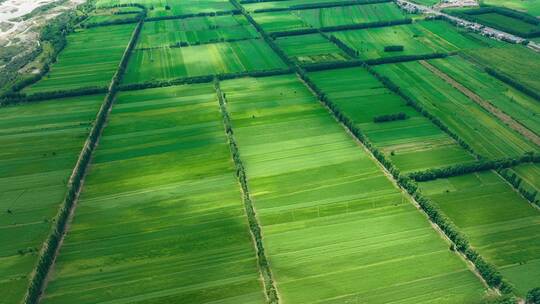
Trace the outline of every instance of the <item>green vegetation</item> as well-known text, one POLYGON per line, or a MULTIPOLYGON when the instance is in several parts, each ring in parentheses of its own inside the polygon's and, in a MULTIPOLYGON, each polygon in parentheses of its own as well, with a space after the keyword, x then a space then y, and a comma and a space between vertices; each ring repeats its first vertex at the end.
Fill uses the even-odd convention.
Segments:
POLYGON ((386 77, 398 87, 407 96, 418 103, 428 112, 435 116, 472 148, 475 152, 484 157, 491 158, 518 157, 527 152, 537 151, 537 147, 506 126, 500 121, 449 84, 435 75, 419 62, 408 62, 404 63, 376 66, 375 70, 386 77))
POLYGON ((234 6, 227 0, 195 0, 185 1, 163 0, 96 0, 96 7, 108 7, 122 5, 130 5, 137 4, 146 7, 148 11, 148 17, 153 18, 160 18, 202 13, 228 12, 234 10, 234 6))
POLYGON ((248 227, 239 187, 234 174, 234 167, 229 150, 215 93, 211 84, 163 88, 120 93, 111 113, 110 121, 101 139, 82 193, 73 223, 63 245, 44 299, 42 303, 91 303, 111 301, 198 302, 224 301, 246 303, 264 303, 264 296, 256 263, 256 258, 248 227))
POLYGON ((324 91, 341 112, 354 122, 356 126, 362 130, 376 148, 380 149, 391 162, 403 172, 409 172, 469 162, 475 160, 450 137, 412 107, 406 105, 405 101, 384 87, 377 79, 362 68, 347 68, 349 69, 332 70, 309 73, 310 77, 319 88, 324 91), (401 112, 410 118, 403 120, 396 120, 382 124, 373 122, 376 117, 397 113, 401 112))
POLYGON ((522 164, 515 167, 508 169, 502 171, 501 173, 507 180, 511 181, 522 194, 524 196, 534 203, 540 207, 540 164, 522 164))
POLYGON ((141 16, 142 18, 144 11, 139 7, 115 7, 117 8, 103 9, 98 9, 91 13, 88 18, 84 20, 81 24, 81 26, 86 27, 101 26, 106 25, 128 23, 133 23, 138 21, 141 16))
POLYGON ((125 83, 137 83, 156 80, 208 75, 249 71, 268 70, 284 68, 285 65, 263 40, 246 40, 234 42, 220 43, 174 48, 160 48, 135 51, 130 61, 125 78, 125 83))
POLYGON ((466 49, 474 49, 491 46, 498 43, 472 33, 465 32, 444 21, 425 21, 411 24, 355 30, 340 31, 332 34, 350 47, 358 51, 361 59, 375 59, 396 56, 451 52, 466 49), (400 45, 404 47, 403 51, 385 52, 385 47, 390 45, 400 45))
POLYGON ((453 56, 442 59, 431 60, 430 63, 448 75, 455 80, 512 117, 519 122, 537 134, 540 134, 540 105, 537 101, 517 90, 491 76, 479 67, 458 56, 453 56))
POLYGON ((93 121, 103 100, 102 95, 53 100, 36 103, 19 105, 2 108, 0 119, 0 143, 2 147, 2 157, 0 161, 0 237, 2 244, 0 251, 0 290, 2 290, 2 303, 20 303, 28 286, 30 274, 35 266, 38 253, 51 228, 53 219, 66 193, 68 179, 73 169, 93 121))
POLYGON ((349 59, 349 57, 337 46, 327 39, 319 33, 305 35, 284 37, 276 39, 278 46, 287 54, 289 58, 293 59, 301 63, 312 63, 328 61, 340 61, 349 59))
POLYGON ((540 214, 534 208, 497 175, 491 171, 420 183, 420 187, 423 193, 434 201, 440 208, 468 237, 471 243, 484 258, 498 267, 503 276, 509 280, 515 287, 519 295, 524 296, 528 290, 535 287, 540 281, 540 214))
POLYGON ((435 301, 450 303, 479 302, 483 291, 481 284, 429 225, 426 220, 409 201, 388 179, 370 156, 350 138, 298 79, 290 75, 262 78, 249 78, 223 81, 221 87, 225 94, 240 155, 245 165, 251 195, 261 223, 266 251, 282 300, 289 303, 316 302, 338 303, 358 299, 375 303, 387 303, 400 300, 404 303, 421 303, 435 301))
POLYGON ((353 24, 389 21, 406 18, 405 16, 395 3, 390 2, 386 3, 369 4, 349 6, 340 6, 325 8, 271 12, 253 14, 255 21, 261 25, 264 30, 271 32, 293 30, 307 28, 318 28, 332 26, 339 26, 353 24))
POLYGON ((470 56, 475 60, 483 65, 499 71, 518 83, 522 84, 527 88, 537 93, 540 92, 540 54, 532 51, 522 46, 517 45, 515 46, 509 46, 498 48, 486 49, 482 49, 466 52, 466 54, 470 56))
POLYGON ((261 11, 284 10, 294 10, 298 8, 306 9, 318 7, 333 6, 337 6, 341 5, 345 6, 349 6, 352 4, 356 4, 385 2, 389 2, 389 0, 283 0, 279 1, 265 1, 259 2, 255 1, 252 3, 247 3, 242 6, 248 11, 261 11))
POLYGON ((123 54, 135 28, 136 24, 113 25, 112 26, 96 27, 77 31, 67 37, 67 46, 59 55, 57 62, 52 65, 49 73, 44 76, 41 80, 27 88, 22 92, 29 93, 68 90, 90 87, 107 86, 110 82, 113 75, 117 69, 123 54))
POLYGON ((540 16, 540 2, 537 0, 524 0, 520 1, 510 0, 481 0, 481 2, 488 5, 504 7, 515 10, 522 11, 535 16, 540 16))
POLYGON ((190 45, 228 40, 234 40, 254 38, 258 37, 257 32, 242 15, 226 15, 210 17, 210 16, 181 19, 165 20, 150 22, 145 23, 141 34, 141 38, 138 44, 138 48, 142 48, 165 47, 177 45, 190 45))

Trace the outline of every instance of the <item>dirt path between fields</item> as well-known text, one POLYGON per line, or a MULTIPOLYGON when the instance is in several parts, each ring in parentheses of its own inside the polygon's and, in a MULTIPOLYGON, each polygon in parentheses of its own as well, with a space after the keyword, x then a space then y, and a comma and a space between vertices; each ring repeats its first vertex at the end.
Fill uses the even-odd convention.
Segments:
POLYGON ((517 132, 537 145, 540 146, 540 137, 507 114, 502 111, 489 102, 473 92, 431 64, 424 60, 418 62, 420 62, 423 66, 448 83, 479 105, 487 111, 499 119, 504 123, 517 132))

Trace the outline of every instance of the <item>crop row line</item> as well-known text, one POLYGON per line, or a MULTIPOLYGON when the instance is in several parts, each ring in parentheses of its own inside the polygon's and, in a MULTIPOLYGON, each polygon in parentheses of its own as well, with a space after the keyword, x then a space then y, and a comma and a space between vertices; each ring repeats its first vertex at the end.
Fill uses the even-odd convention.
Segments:
POLYGON ((226 105, 227 104, 225 95, 221 90, 217 77, 214 82, 215 89, 218 97, 221 112, 233 160, 235 165, 237 178, 241 186, 243 197, 244 206, 246 213, 251 234, 254 242, 257 255, 257 260, 259 269, 262 279, 268 303, 275 304, 279 303, 279 298, 269 263, 265 253, 263 242, 262 231, 256 215, 256 210, 252 201, 249 189, 245 168, 241 159, 238 147, 234 135, 232 123, 226 105))
POLYGON ((77 200, 83 185, 84 177, 86 173, 93 153, 103 131, 114 101, 118 85, 122 77, 131 53, 139 36, 143 23, 142 19, 135 29, 130 40, 124 52, 118 68, 113 77, 109 86, 107 94, 97 114, 95 121, 80 153, 76 164, 69 179, 67 187, 67 192, 53 221, 53 225, 39 253, 38 260, 30 278, 28 287, 24 298, 23 303, 28 304, 33 304, 38 303, 41 295, 46 285, 47 278, 51 268, 55 261, 66 233, 66 229, 74 213, 77 200))

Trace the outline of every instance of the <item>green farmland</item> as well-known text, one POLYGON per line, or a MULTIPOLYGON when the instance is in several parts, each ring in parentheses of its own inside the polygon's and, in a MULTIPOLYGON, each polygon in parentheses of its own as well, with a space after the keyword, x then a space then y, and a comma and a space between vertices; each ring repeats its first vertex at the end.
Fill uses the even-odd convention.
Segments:
POLYGON ((0 237, 2 244, 0 251, 0 290, 2 290, 1 303, 20 303, 26 290, 30 274, 37 260, 37 254, 51 227, 51 222, 65 196, 67 183, 93 121, 103 100, 103 96, 86 96, 77 98, 50 100, 38 103, 21 105, 1 109, 0 122, 0 143, 2 147, 0 166, 0 237))
MULTIPOLYGON (((531 300, 540 289, 540 49, 494 31, 413 7, 408 1, 374 0, 146 0, 38 1, 0 0, 0 304, 540 304, 531 300)), ((506 6, 540 16, 540 0, 479 0, 478 16, 484 23, 530 32, 534 17, 483 4, 506 6)), ((410 0, 442 10, 451 0, 410 0)), ((463 19, 470 7, 452 11, 463 19)))
POLYGON ((230 42, 170 48, 169 47, 135 51, 129 63, 125 78, 125 83, 137 83, 149 81, 209 75, 224 73, 235 73, 240 72, 269 70, 285 68, 285 64, 281 60, 264 41, 255 39, 234 42, 230 42))
POLYGON ((346 53, 333 43, 322 35, 318 33, 312 34, 297 36, 283 37, 277 39, 277 43, 281 48, 290 58, 302 63, 311 63, 329 61, 337 61, 348 60, 349 57, 346 53))
POLYGON ((389 21, 403 19, 406 17, 395 3, 389 2, 388 3, 370 4, 351 6, 342 6, 325 8, 272 12, 260 13, 253 14, 253 17, 264 29, 270 32, 292 30, 304 28, 318 28, 332 26, 341 26, 346 25, 389 21))
POLYGON ((165 47, 182 44, 189 45, 222 41, 227 40, 233 40, 257 38, 258 34, 243 16, 239 15, 225 15, 227 16, 205 17, 201 17, 145 22, 140 40, 137 47, 140 48, 148 48, 165 47))
POLYGON ((121 302, 196 302, 205 303, 219 300, 223 303, 265 303, 256 263, 256 258, 245 216, 239 187, 236 181, 216 96, 212 84, 206 84, 120 93, 113 109, 110 122, 102 138, 83 190, 77 212, 67 237, 43 303, 93 303, 114 300, 121 302))
POLYGON ((514 131, 506 127, 503 123, 492 116, 466 96, 438 77, 418 62, 401 63, 377 66, 375 69, 390 79, 409 96, 418 102, 429 112, 437 117, 464 140, 479 154, 488 158, 516 157, 527 152, 538 151, 538 147, 524 138, 514 131))
POLYGON ((424 194, 435 201, 442 210, 468 237, 475 248, 490 262, 497 266, 501 272, 514 286, 522 296, 540 280, 540 213, 520 196, 500 177, 491 171, 478 173, 421 183, 421 188, 424 194))
POLYGON ((293 75, 267 78, 224 81, 221 86, 226 95, 240 154, 245 164, 254 205, 257 210, 270 262, 283 301, 290 303, 312 302, 339 303, 360 299, 374 303, 388 303, 400 299, 405 303, 425 303, 435 300, 440 303, 478 303, 483 288, 461 260, 454 254, 403 194, 392 184, 375 163, 342 129, 293 75))
POLYGON ((37 83, 29 87, 25 92, 30 93, 65 90, 89 87, 104 87, 108 86, 114 73, 117 69, 123 54, 135 28, 135 24, 128 24, 124 25, 117 25, 105 27, 96 27, 78 31, 68 36, 66 48, 62 51, 57 60, 51 67, 49 73, 37 83))
POLYGON ((384 152, 386 156, 402 171, 417 171, 469 162, 475 160, 472 156, 445 133, 411 107, 406 105, 402 99, 384 87, 377 79, 362 68, 350 68, 346 69, 316 72, 309 74, 313 80, 329 97, 338 107, 342 113, 349 117, 368 137, 373 144, 384 152), (380 123, 373 122, 375 117, 392 114, 403 113, 407 114, 407 119, 380 123))
POLYGON ((361 59, 372 59, 408 55, 418 55, 434 53, 443 53, 461 50, 483 48, 498 44, 495 42, 472 33, 463 32, 442 21, 425 21, 411 24, 355 30, 350 30, 333 33, 333 35, 354 49, 358 51, 361 59), (391 52, 385 51, 385 47, 394 45, 403 46, 403 50, 391 52))

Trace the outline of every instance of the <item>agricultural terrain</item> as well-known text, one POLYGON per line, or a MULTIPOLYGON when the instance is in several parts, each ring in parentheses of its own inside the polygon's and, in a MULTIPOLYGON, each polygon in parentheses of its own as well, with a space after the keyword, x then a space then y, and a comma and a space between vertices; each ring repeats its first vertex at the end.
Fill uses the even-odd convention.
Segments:
MULTIPOLYGON (((426 16, 392 0, 190 0, 91 0, 75 12, 52 20, 42 34, 43 50, 0 95, 0 244, 0 304, 254 303, 279 304, 401 303, 405 304, 440 303, 453 304, 522 303, 540 289, 540 54, 531 47, 510 43, 457 24, 446 17, 426 16)), ((517 7, 510 1, 485 1, 480 8, 452 10, 452 14, 535 39, 534 0, 526 0, 517 7)), ((422 0, 432 6, 438 1, 422 0)))

